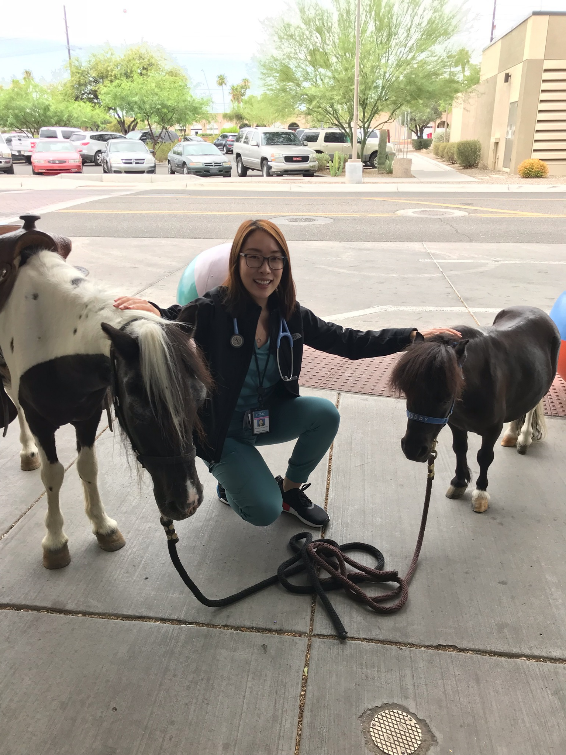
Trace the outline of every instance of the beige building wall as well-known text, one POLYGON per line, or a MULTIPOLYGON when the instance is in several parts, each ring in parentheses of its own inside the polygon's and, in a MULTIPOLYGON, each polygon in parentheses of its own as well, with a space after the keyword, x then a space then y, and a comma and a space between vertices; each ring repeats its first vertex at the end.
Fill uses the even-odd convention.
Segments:
POLYGON ((482 146, 482 161, 488 168, 508 170, 515 174, 520 163, 531 156, 547 161, 551 175, 566 175, 566 12, 547 13, 535 12, 526 20, 484 50, 481 67, 480 84, 471 92, 455 100, 453 108, 451 140, 480 139, 482 146))

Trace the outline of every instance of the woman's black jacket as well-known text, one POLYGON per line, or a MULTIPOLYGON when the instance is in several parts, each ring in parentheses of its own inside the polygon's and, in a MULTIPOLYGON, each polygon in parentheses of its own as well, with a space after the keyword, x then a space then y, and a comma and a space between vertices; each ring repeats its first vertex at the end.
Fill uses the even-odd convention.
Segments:
MULTIPOLYGON (((193 322, 196 310, 195 340, 206 358, 215 386, 200 413, 206 442, 196 440, 197 454, 207 462, 216 462, 220 460, 224 443, 232 416, 252 358, 256 331, 261 309, 251 298, 245 309, 238 317, 238 330, 245 340, 240 348, 231 347, 230 340, 234 332, 233 318, 224 304, 224 287, 217 287, 184 307, 177 305, 164 309, 158 308, 165 319, 193 322)), ((403 350, 410 342, 410 334, 416 328, 394 328, 363 332, 323 321, 297 303, 295 310, 287 322, 293 341, 293 374, 297 377, 300 373, 304 345, 328 353, 354 360, 386 355, 403 350)), ((269 298, 271 343, 274 355, 280 324, 280 317, 277 296, 276 292, 269 298)), ((291 375, 290 343, 288 339, 282 339, 280 349, 280 363, 283 375, 291 375)), ((299 385, 297 380, 283 383, 289 394, 295 397, 299 395, 299 385)))

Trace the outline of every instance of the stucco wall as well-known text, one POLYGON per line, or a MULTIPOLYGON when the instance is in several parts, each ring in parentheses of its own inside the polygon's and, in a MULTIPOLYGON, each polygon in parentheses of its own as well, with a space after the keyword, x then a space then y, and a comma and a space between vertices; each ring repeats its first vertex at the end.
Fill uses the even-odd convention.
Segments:
POLYGON ((560 60, 566 58, 566 16, 549 16, 548 31, 546 41, 545 57, 547 60, 556 59, 560 60))

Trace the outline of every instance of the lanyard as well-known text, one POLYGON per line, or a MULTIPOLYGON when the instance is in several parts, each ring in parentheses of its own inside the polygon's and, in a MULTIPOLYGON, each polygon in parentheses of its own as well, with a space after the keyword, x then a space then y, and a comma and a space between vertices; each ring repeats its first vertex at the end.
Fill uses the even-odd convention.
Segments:
POLYGON ((265 393, 263 386, 271 354, 271 350, 269 349, 265 365, 263 372, 263 376, 260 372, 259 362, 257 354, 257 350, 254 342, 254 355, 256 366, 258 378, 258 400, 260 408, 264 407, 263 406, 263 401, 265 393))

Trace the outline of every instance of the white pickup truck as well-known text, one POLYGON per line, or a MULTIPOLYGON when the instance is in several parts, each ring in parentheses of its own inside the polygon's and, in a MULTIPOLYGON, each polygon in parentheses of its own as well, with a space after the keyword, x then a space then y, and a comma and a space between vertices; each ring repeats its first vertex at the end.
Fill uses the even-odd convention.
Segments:
POLYGON ((33 149, 36 140, 28 134, 12 134, 5 137, 6 142, 8 143, 13 157, 24 157, 25 161, 31 164, 31 157, 33 149))

